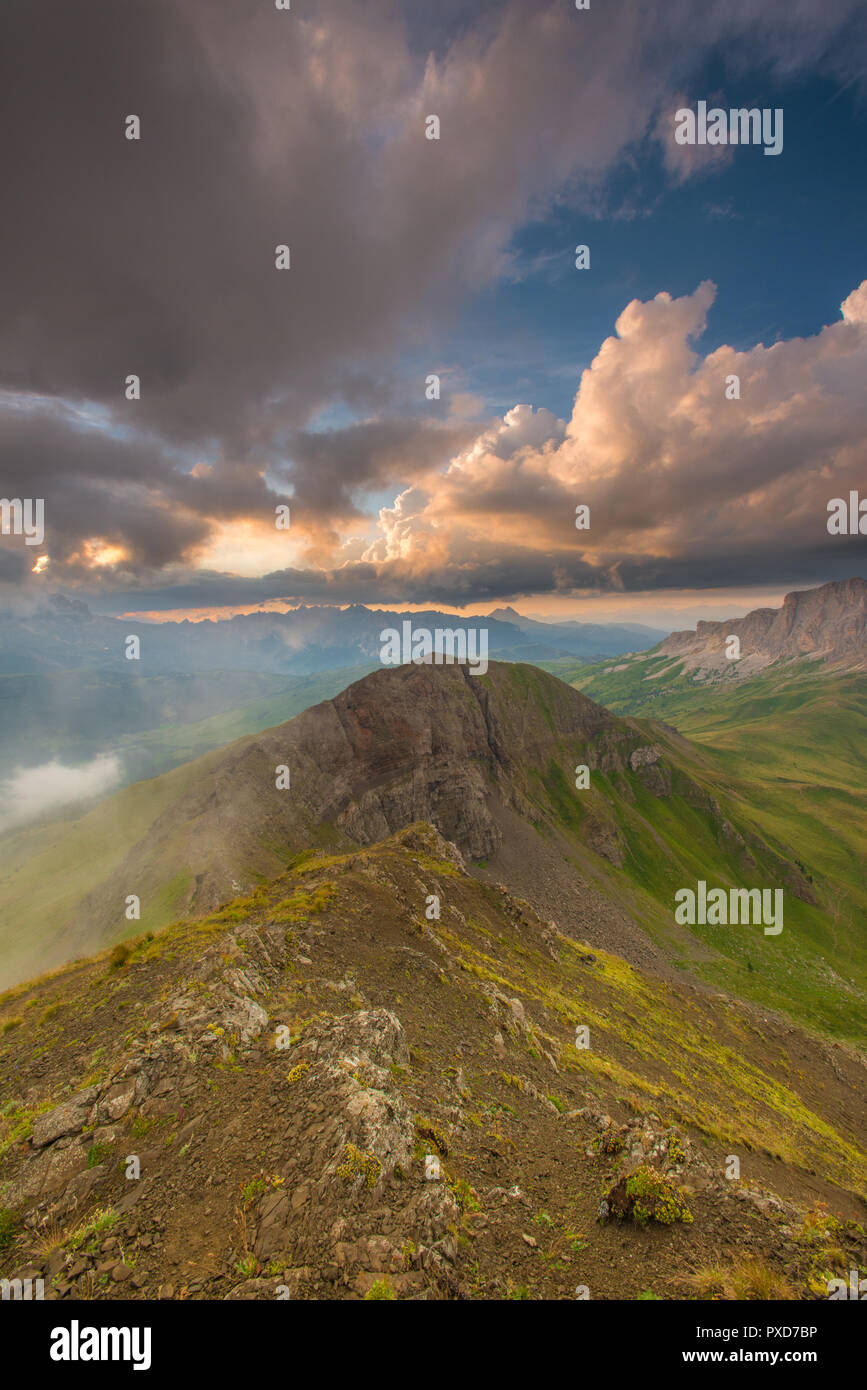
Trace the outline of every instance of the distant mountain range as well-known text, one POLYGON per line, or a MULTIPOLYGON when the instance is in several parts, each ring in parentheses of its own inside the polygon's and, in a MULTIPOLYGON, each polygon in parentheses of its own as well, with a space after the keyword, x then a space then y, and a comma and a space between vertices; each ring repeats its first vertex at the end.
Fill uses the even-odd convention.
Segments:
POLYGON ((141 637, 141 674, 214 671, 253 671, 294 677, 379 660, 382 631, 410 619, 416 627, 452 629, 487 628, 490 657, 502 660, 551 660, 562 656, 590 660, 647 647, 667 635, 661 630, 623 624, 539 623, 505 608, 485 617, 464 617, 431 609, 418 612, 374 610, 361 605, 346 607, 303 605, 288 612, 260 612, 219 620, 152 622, 95 615, 82 601, 56 596, 52 604, 28 616, 10 614, 0 617, 0 675, 89 669, 129 671, 132 663, 125 659, 125 638, 132 633, 141 637))
POLYGON ((487 619, 515 626, 541 644, 556 643, 566 655, 582 655, 590 660, 593 649, 604 649, 618 652, 642 650, 659 642, 666 635, 663 630, 640 624, 616 623, 602 625, 578 622, 573 620, 557 622, 536 620, 524 617, 511 606, 492 610, 487 619))

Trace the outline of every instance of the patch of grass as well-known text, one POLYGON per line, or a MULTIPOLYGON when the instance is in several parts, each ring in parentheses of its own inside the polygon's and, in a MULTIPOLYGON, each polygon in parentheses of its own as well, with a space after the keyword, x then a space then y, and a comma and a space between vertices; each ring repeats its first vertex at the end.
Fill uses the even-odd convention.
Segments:
POLYGON ((441 1129, 432 1121, 418 1114, 415 1120, 415 1130, 419 1139, 428 1143, 442 1159, 448 1157, 449 1149, 447 1138, 441 1129))
POLYGON ((717 1265, 703 1268, 691 1275, 687 1281, 701 1299, 719 1299, 740 1301, 791 1300, 798 1298, 798 1293, 786 1277, 758 1258, 749 1258, 726 1267, 717 1265))
POLYGON ((502 1081, 509 1086, 521 1093, 525 1091, 525 1081, 519 1076, 502 1072, 501 1071, 500 1076, 502 1081))
POLYGON ((76 1250, 80 1248, 87 1242, 109 1230, 116 1224, 120 1217, 120 1213, 110 1208, 103 1208, 96 1211, 93 1216, 78 1227, 70 1234, 67 1243, 70 1250, 76 1250))
POLYGON ((26 1107, 15 1101, 8 1102, 0 1115, 0 1160, 17 1143, 30 1138, 33 1128, 33 1123, 37 1116, 52 1109, 54 1105, 53 1100, 47 1100, 34 1107, 26 1107))
POLYGON ((470 1212, 477 1212, 481 1210, 481 1203, 475 1190, 468 1181, 462 1178, 447 1182, 462 1214, 470 1212))
POLYGON ((336 885, 332 883, 324 883, 312 891, 298 889, 289 897, 275 903, 270 911, 271 920, 276 923, 295 924, 306 920, 311 916, 324 911, 336 893, 336 885))
POLYGON ((364 1296, 364 1301, 394 1301, 397 1297, 396 1291, 387 1276, 382 1279, 375 1282, 368 1290, 364 1296))

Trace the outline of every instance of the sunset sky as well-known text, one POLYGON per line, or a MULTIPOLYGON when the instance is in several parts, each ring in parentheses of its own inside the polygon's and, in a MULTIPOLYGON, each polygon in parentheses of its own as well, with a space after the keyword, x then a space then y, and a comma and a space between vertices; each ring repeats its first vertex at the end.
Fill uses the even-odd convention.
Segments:
POLYGON ((237 0, 5 0, 2 50, 4 213, 0 226, 0 497, 45 498, 45 543, 0 536, 0 601, 15 607, 61 590, 104 612, 199 616, 275 602, 441 607, 479 613, 508 602, 530 615, 680 624, 777 603, 786 591, 866 572, 864 536, 829 536, 827 502, 867 485, 867 9, 861 0, 606 3, 578 12, 565 0, 293 0, 291 11, 237 0), (696 103, 784 110, 784 148, 676 145, 673 112, 696 103), (277 504, 291 505, 291 529, 275 529, 277 504), (575 505, 590 506, 590 530, 575 530, 575 505), (141 400, 124 399, 128 374, 141 377, 141 400), (124 138, 129 113, 141 118, 141 140, 124 138), (576 245, 590 246, 590 269, 575 269, 576 245), (428 115, 440 116, 440 140, 424 138, 428 115), (291 247, 291 269, 274 266, 279 244, 291 247), (441 378, 440 400, 424 395, 430 374, 441 378), (729 375, 740 377, 740 400, 725 398, 729 375))

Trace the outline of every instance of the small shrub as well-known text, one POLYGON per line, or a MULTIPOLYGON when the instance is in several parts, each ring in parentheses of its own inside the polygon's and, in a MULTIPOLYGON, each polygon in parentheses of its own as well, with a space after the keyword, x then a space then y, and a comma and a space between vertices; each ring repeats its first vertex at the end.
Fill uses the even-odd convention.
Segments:
POLYGON ((624 1150, 626 1130, 624 1126, 618 1127, 611 1125, 602 1134, 599 1141, 599 1152, 609 1156, 616 1155, 624 1150))
POLYGON ((629 1219, 643 1225, 653 1222, 668 1225, 678 1222, 692 1223, 693 1217, 679 1189, 663 1177, 659 1171, 647 1165, 642 1165, 617 1181, 606 1196, 602 1216, 608 1214, 622 1220, 629 1219))
POLYGON ((380 1160, 373 1154, 364 1154, 353 1144, 349 1143, 345 1147, 344 1161, 337 1169, 337 1174, 347 1182, 354 1183, 361 1176, 368 1188, 373 1188, 378 1180, 382 1167, 380 1160))
POLYGON ((465 1179, 460 1178, 448 1184, 457 1202, 459 1209, 462 1213, 481 1211, 481 1205, 476 1192, 465 1179))
POLYGON ((632 1217, 641 1224, 653 1221, 666 1225, 678 1222, 692 1222, 693 1217, 679 1191, 652 1168, 643 1166, 628 1177, 626 1184, 627 1198, 632 1201, 632 1217))
POLYGON ((672 1135, 669 1139, 667 1152, 668 1162, 670 1166, 678 1166, 686 1161, 686 1153, 680 1140, 676 1135, 672 1135))

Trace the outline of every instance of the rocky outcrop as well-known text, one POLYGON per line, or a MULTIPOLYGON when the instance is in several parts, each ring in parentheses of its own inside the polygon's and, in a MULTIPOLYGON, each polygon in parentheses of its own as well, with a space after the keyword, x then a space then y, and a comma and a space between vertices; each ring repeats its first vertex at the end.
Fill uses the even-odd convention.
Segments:
POLYGON ((662 755, 662 751, 656 744, 634 750, 630 755, 629 764, 633 771, 652 766, 658 762, 662 755))
POLYGON ((59 1139, 80 1131, 86 1122, 88 1113, 93 1102, 99 1094, 98 1087, 89 1087, 77 1093, 69 1100, 47 1113, 37 1117, 33 1125, 32 1143, 35 1148, 40 1148, 59 1139))
POLYGON ((855 668, 867 667, 867 581, 855 578, 787 594, 780 609, 757 609, 743 618, 716 622, 700 621, 694 631, 674 632, 655 651, 683 662, 686 670, 711 673, 727 672, 739 676, 753 674, 776 661, 788 661, 804 658, 855 668), (734 635, 740 640, 740 659, 732 660, 726 654, 727 639, 734 635))
POLYGON ((286 1102, 290 1117, 281 1185, 259 1199, 252 1249, 261 1264, 279 1263, 295 1295, 303 1293, 312 1267, 329 1270, 333 1281, 364 1295, 379 1275, 387 1274, 396 1292, 404 1298, 424 1288, 423 1271, 448 1284, 456 1252, 455 1233, 459 1210, 451 1190, 440 1180, 415 1189, 406 1185, 415 1143, 414 1115, 393 1083, 392 1068, 410 1064, 402 1023, 392 1011, 376 1008, 314 1023, 291 1054, 294 1065, 287 1075, 286 1102), (387 1208, 383 1208, 383 1190, 389 1193, 387 1208))

